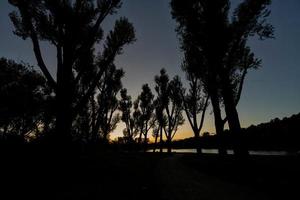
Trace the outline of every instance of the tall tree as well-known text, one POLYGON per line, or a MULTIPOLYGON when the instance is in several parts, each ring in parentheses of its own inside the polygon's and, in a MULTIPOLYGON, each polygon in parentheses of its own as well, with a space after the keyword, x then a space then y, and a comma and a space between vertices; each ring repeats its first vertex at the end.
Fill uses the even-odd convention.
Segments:
POLYGON ((137 104, 138 104, 140 111, 141 115, 139 119, 140 119, 140 123, 139 121, 140 127, 140 132, 141 130, 140 137, 140 142, 141 140, 141 134, 143 134, 144 138, 144 149, 146 152, 148 138, 147 140, 149 130, 153 127, 154 124, 153 117, 154 106, 153 101, 154 96, 148 84, 144 84, 142 87, 142 91, 138 98, 137 104))
POLYGON ((205 115, 208 104, 209 96, 205 93, 204 89, 203 84, 201 80, 193 70, 195 70, 187 63, 189 62, 184 62, 181 68, 185 71, 187 79, 189 83, 189 88, 187 94, 185 94, 185 89, 181 88, 182 93, 181 94, 183 102, 183 105, 187 118, 192 129, 194 134, 194 136, 198 144, 197 149, 197 153, 201 155, 200 137, 200 133, 202 129, 204 122, 205 115))
MULTIPOLYGON (((159 139, 160 153, 162 153, 163 141, 163 132, 165 128, 166 124, 166 116, 164 112, 164 108, 163 103, 161 98, 163 97, 159 96, 154 100, 155 109, 154 112, 154 122, 153 135, 155 138, 155 144, 153 152, 154 151, 155 153, 155 148, 157 143, 158 137, 159 139)), ((155 89, 157 89, 159 92, 159 86, 157 85, 155 89)))
POLYGON ((153 138, 154 136, 154 141, 153 152, 156 152, 156 148, 158 140, 158 139, 160 132, 160 128, 158 123, 155 123, 153 126, 153 127, 152 131, 153 129, 152 136, 153 138))
MULTIPOLYGON (((119 101, 117 98, 118 93, 122 88, 122 84, 121 80, 124 75, 124 71, 121 69, 117 69, 115 65, 111 65, 104 73, 98 83, 93 95, 90 98, 85 108, 81 110, 76 118, 73 126, 75 134, 74 134, 79 140, 83 140, 89 143, 99 142, 100 139, 102 142, 106 143, 108 142, 109 134, 115 129, 117 124, 120 120, 120 116, 117 112, 119 101)), ((88 89, 89 80, 93 77, 94 71, 93 65, 90 69, 85 72, 77 90, 77 95, 80 99, 84 91, 88 89)))
POLYGON ((184 122, 185 121, 182 114, 183 108, 183 103, 181 97, 181 93, 182 85, 180 80, 178 76, 176 76, 169 82, 168 89, 168 104, 165 108, 167 119, 165 130, 166 137, 167 139, 168 153, 171 153, 171 143, 174 137, 177 132, 179 126, 181 126, 184 122))
MULTIPOLYGON (((163 127, 165 132, 167 148, 168 148, 168 153, 171 153, 171 144, 172 140, 177 132, 179 126, 180 126, 184 123, 184 119, 182 114, 183 108, 182 95, 181 97, 182 89, 182 85, 180 80, 178 76, 176 76, 170 81, 166 72, 163 68, 160 72, 160 76, 155 76, 155 80, 156 84, 155 89, 157 93, 158 98, 163 109, 158 111, 166 114, 165 120, 162 114, 160 121, 161 121, 161 127, 163 127)), ((162 135, 161 138, 162 140, 162 135)))
POLYGON ((38 65, 55 92, 56 96, 56 133, 59 134, 59 141, 65 142, 70 141, 72 122, 78 114, 87 104, 103 74, 114 61, 116 56, 122 53, 122 50, 125 45, 132 43, 135 39, 134 29, 132 25, 126 18, 122 18, 116 21, 114 29, 108 34, 104 43, 103 50, 99 55, 99 61, 90 60, 91 63, 80 62, 80 60, 85 59, 86 55, 93 53, 93 49, 95 45, 100 43, 103 38, 103 32, 101 25, 105 18, 109 15, 113 14, 121 7, 121 0, 98 0, 95 4, 95 0, 76 0, 72 1, 58 0, 46 0, 42 1, 30 0, 10 0, 8 1, 19 10, 10 13, 10 17, 15 27, 14 33, 24 39, 28 38, 32 41, 33 49, 38 65), (40 41, 46 41, 55 47, 57 55, 57 76, 55 80, 49 72, 41 52, 40 41), (78 99, 74 97, 76 89, 86 70, 85 65, 94 64, 95 68, 95 74, 89 82, 87 89, 78 99))
POLYGON ((127 94, 127 89, 123 88, 120 93, 121 95, 121 99, 119 105, 119 109, 121 112, 121 120, 125 123, 126 127, 123 131, 124 137, 127 143, 131 144, 132 143, 133 143, 136 136, 139 130, 139 125, 138 125, 141 115, 140 111, 138 109, 138 105, 136 104, 134 104, 134 110, 132 113, 132 108, 133 106, 131 98, 132 97, 127 94))
POLYGON ((97 103, 97 109, 94 114, 94 117, 92 121, 92 137, 95 138, 98 134, 106 143, 108 140, 109 134, 116 128, 117 124, 120 120, 120 115, 116 112, 119 106, 119 101, 117 98, 118 93, 122 88, 122 84, 121 79, 124 75, 124 71, 118 68, 117 70, 115 66, 111 66, 109 70, 105 74, 102 81, 98 84, 98 95, 96 103, 97 103))
POLYGON ((163 144, 163 132, 165 129, 166 123, 167 121, 166 116, 164 111, 166 106, 168 105, 168 89, 169 79, 168 74, 167 74, 165 69, 161 69, 160 71, 160 75, 155 76, 155 90, 157 94, 157 97, 155 105, 157 105, 155 112, 155 117, 159 125, 160 131, 159 135, 160 141, 159 140, 160 146, 160 151, 162 154, 163 148, 162 150, 163 144))
POLYGON ((188 54, 191 52, 198 57, 198 66, 201 70, 202 78, 206 83, 207 90, 211 99, 215 114, 216 129, 222 128, 223 124, 219 117, 220 99, 224 103, 226 118, 230 129, 234 135, 234 150, 236 155, 244 155, 248 154, 247 150, 243 143, 240 123, 236 106, 239 98, 237 86, 243 84, 236 84, 244 81, 245 75, 245 68, 257 67, 260 61, 254 57, 247 44, 247 40, 252 36, 258 36, 262 39, 273 37, 273 28, 270 24, 266 23, 266 17, 271 13, 266 7, 272 2, 269 0, 244 0, 235 10, 231 21, 228 19, 230 4, 229 0, 218 0, 214 1, 204 0, 192 0, 185 4, 179 0, 173 0, 171 4, 173 17, 178 21, 177 33, 182 37, 182 49, 188 54), (245 60, 250 61, 245 65, 241 65, 245 60))
MULTIPOLYGON (((222 144, 223 127, 223 122, 221 112, 221 97, 219 87, 219 80, 216 69, 208 67, 213 64, 214 60, 210 52, 210 44, 205 40, 201 37, 207 37, 204 33, 208 33, 208 26, 202 22, 203 20, 197 16, 203 14, 199 7, 203 5, 197 1, 192 0, 185 3, 181 1, 171 1, 173 19, 174 17, 178 23, 176 30, 181 40, 181 47, 184 52, 185 59, 184 64, 188 71, 193 73, 198 78, 202 81, 205 90, 210 98, 213 110, 216 134, 220 138, 221 144, 219 148, 219 154, 224 155, 226 151, 222 144), (208 63, 210 61, 213 63, 208 63)), ((207 12, 204 13, 208 14, 207 12)))

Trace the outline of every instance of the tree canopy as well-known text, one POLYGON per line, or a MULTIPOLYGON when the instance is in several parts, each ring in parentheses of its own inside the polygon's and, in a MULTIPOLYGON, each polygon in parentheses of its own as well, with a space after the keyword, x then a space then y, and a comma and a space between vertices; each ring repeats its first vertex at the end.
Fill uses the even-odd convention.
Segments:
MULTIPOLYGON (((267 23, 266 19, 270 13, 267 7, 271 2, 270 0, 245 0, 235 9, 231 18, 229 17, 230 0, 218 0, 214 1, 204 0, 193 0, 186 2, 178 0, 171 0, 172 17, 177 21, 177 32, 180 38, 181 44, 181 48, 184 52, 187 65, 186 70, 194 74, 200 78, 204 85, 207 92, 211 99, 214 110, 216 127, 217 132, 220 134, 222 127, 222 120, 220 112, 220 100, 224 103, 226 118, 230 128, 237 138, 240 138, 241 129, 236 105, 240 97, 244 80, 249 69, 259 67, 261 62, 254 55, 247 43, 249 37, 258 36, 260 39, 273 38, 273 26, 267 23)), ((236 153, 243 154, 242 152, 246 152, 240 139, 236 139, 236 153)))
POLYGON ((14 33, 24 39, 29 38, 33 45, 33 49, 38 65, 39 66, 56 95, 56 133, 61 135, 62 140, 69 141, 70 139, 73 121, 79 113, 87 104, 91 96, 95 94, 95 90, 100 80, 112 64, 113 66, 116 56, 121 54, 125 45, 130 44, 135 41, 135 32, 131 23, 124 17, 118 19, 115 23, 114 29, 109 32, 105 39, 101 26, 106 17, 115 13, 121 6, 121 0, 100 0, 96 1, 92 0, 83 1, 79 0, 72 1, 58 0, 46 0, 42 1, 30 0, 11 0, 10 3, 18 9, 9 15, 15 27, 14 33), (57 75, 55 79, 49 72, 49 68, 45 63, 41 50, 40 41, 46 41, 55 47, 57 55, 57 75), (103 46, 102 51, 95 54, 95 45, 99 45, 102 40, 103 46), (78 90, 85 82, 85 88, 78 94, 78 90), (87 75, 90 78, 86 79, 87 75))

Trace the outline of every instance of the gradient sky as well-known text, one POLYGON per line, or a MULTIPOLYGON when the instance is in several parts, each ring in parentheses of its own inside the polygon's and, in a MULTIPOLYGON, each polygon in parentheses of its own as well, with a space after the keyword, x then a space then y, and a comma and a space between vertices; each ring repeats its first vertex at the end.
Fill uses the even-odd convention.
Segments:
MULTIPOLYGON (((260 41, 253 39, 248 42, 257 56, 263 60, 262 68, 256 71, 251 71, 247 76, 242 96, 238 107, 241 123, 243 127, 247 127, 252 124, 258 124, 262 122, 266 122, 276 117, 281 118, 295 114, 300 112, 300 0, 273 0, 271 7, 272 12, 269 21, 275 28, 275 39, 264 41, 260 41)), ((154 77, 162 67, 166 69, 170 77, 179 74, 184 82, 185 77, 180 68, 182 57, 182 53, 179 48, 179 44, 178 39, 174 30, 176 26, 175 21, 171 19, 170 11, 169 0, 123 0, 123 6, 117 15, 108 18, 104 25, 104 29, 106 33, 113 27, 114 20, 121 16, 126 16, 134 25, 136 30, 137 42, 130 46, 125 48, 123 55, 118 57, 116 62, 118 67, 122 67, 126 71, 126 75, 123 81, 124 87, 128 88, 129 94, 135 99, 140 91, 142 84, 147 83, 154 86, 154 77)), ((5 0, 0 0, 0 56, 36 65, 31 43, 23 40, 12 34, 13 27, 8 17, 8 13, 13 9, 5 0)), ((46 44, 42 44, 45 61, 48 65, 52 74, 55 74, 55 52, 46 44)), ((214 132, 213 118, 211 108, 209 108, 206 119, 203 131, 214 132)), ((192 132, 189 126, 188 121, 179 131, 176 138, 192 137, 192 132)), ((112 135, 112 137, 121 136, 124 126, 121 122, 117 129, 112 135)), ((240 0, 233 0, 231 5, 235 7, 240 0)))

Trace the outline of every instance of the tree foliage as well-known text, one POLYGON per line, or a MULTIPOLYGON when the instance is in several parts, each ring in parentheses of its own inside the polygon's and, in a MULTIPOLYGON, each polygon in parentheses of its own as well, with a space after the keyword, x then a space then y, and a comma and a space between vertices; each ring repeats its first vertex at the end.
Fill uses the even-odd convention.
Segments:
MULTIPOLYGON (((167 139, 168 148, 168 152, 171 153, 171 142, 175 135, 177 131, 179 126, 180 126, 184 123, 184 119, 182 114, 183 106, 182 95, 181 97, 182 91, 182 85, 180 80, 178 76, 176 76, 170 81, 166 71, 162 69, 159 76, 155 76, 155 82, 156 84, 155 89, 157 93, 157 101, 159 106, 156 114, 158 122, 159 122, 159 126, 163 128, 167 139)), ((162 141, 162 134, 161 139, 162 141)))
POLYGON ((121 6, 121 0, 88 0, 84 1, 80 0, 69 1, 61 0, 45 0, 41 1, 31 0, 10 0, 9 2, 18 9, 11 13, 10 17, 15 27, 14 33, 24 39, 30 39, 33 45, 33 49, 38 65, 56 94, 56 123, 57 133, 60 133, 62 138, 69 140, 73 121, 80 112, 87 106, 88 102, 94 94, 99 81, 114 62, 116 56, 121 54, 125 45, 132 43, 135 39, 135 32, 133 26, 126 18, 122 17, 115 22, 114 29, 109 32, 105 39, 101 26, 106 17, 115 13, 121 6), (57 57, 57 75, 55 80, 49 72, 45 63, 41 52, 40 41, 46 41, 56 49, 57 57), (97 53, 98 55, 96 60, 94 47, 99 44, 103 41, 103 46, 102 51, 97 53), (82 88, 83 82, 86 86, 79 93, 79 88, 82 88))
MULTIPOLYGON (((109 134, 116 128, 118 123, 120 120, 120 116, 117 111, 119 106, 119 101, 117 96, 122 88, 122 82, 121 80, 124 75, 124 71, 122 69, 118 69, 113 64, 104 74, 102 78, 99 81, 95 90, 95 94, 91 96, 85 108, 79 114, 76 119, 74 127, 79 138, 84 138, 88 142, 93 142, 101 140, 108 143, 109 138, 109 134)), ((84 84, 80 84, 83 86, 82 90, 84 90, 84 84)))
POLYGON ((14 137, 18 137, 22 140, 26 140, 25 136, 29 136, 28 134, 32 132, 39 133, 40 125, 48 119, 51 118, 51 112, 50 108, 52 100, 49 89, 43 76, 38 72, 33 69, 33 67, 25 64, 19 64, 11 60, 1 58, 0 61, 0 132, 2 137, 7 138, 14 136, 14 137))
POLYGON ((148 139, 148 133, 151 128, 153 128, 155 122, 153 116, 154 107, 153 100, 154 96, 148 84, 144 84, 142 87, 142 91, 138 98, 136 102, 137 109, 139 109, 140 115, 140 117, 138 119, 138 124, 140 132, 140 135, 139 142, 141 142, 141 137, 143 134, 144 138, 144 148, 146 151, 146 147, 148 139))
POLYGON ((120 93, 121 95, 121 99, 119 105, 119 109, 121 112, 121 120, 125 123, 126 127, 123 131, 124 137, 127 143, 132 143, 137 135, 140 129, 138 128, 140 127, 139 125, 141 114, 139 110, 138 111, 138 106, 135 102, 134 106, 134 110, 132 113, 133 102, 132 104, 131 95, 130 97, 127 93, 127 89, 123 88, 120 93))
MULTIPOLYGON (((273 27, 267 23, 266 19, 270 13, 267 7, 271 2, 270 0, 245 0, 236 8, 231 19, 229 19, 230 0, 218 0, 214 1, 204 0, 192 0, 187 2, 183 2, 179 0, 172 0, 171 4, 172 10, 172 14, 178 23, 176 30, 181 40, 181 47, 185 54, 185 59, 192 71, 200 77, 211 99, 214 108, 215 116, 215 120, 220 124, 219 100, 222 100, 225 106, 226 118, 232 132, 238 136, 241 131, 241 129, 236 106, 241 94, 243 83, 248 69, 260 67, 261 62, 254 55, 247 43, 248 39, 253 36, 257 36, 261 39, 264 39, 273 37, 273 27)), ((242 149, 242 144, 237 144, 236 152, 242 149)), ((216 124, 216 130, 221 128, 216 124)))

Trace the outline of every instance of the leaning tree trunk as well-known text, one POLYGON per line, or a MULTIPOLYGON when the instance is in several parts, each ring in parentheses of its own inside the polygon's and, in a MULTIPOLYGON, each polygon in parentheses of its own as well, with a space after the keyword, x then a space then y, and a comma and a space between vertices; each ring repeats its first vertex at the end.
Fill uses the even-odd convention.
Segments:
POLYGON ((220 156, 225 156, 227 155, 227 151, 225 145, 225 140, 223 132, 223 127, 224 129, 221 113, 220 105, 218 97, 216 94, 211 94, 211 100, 214 114, 214 118, 215 126, 217 137, 219 147, 218 150, 220 156))
POLYGON ((239 157, 247 157, 249 153, 242 135, 242 132, 238 114, 235 103, 233 93, 231 89, 228 85, 222 84, 223 86, 222 95, 224 100, 226 116, 228 121, 229 128, 232 134, 233 134, 234 150, 234 154, 239 157))

